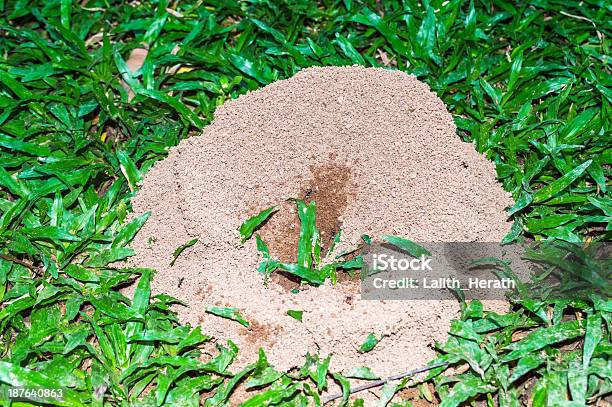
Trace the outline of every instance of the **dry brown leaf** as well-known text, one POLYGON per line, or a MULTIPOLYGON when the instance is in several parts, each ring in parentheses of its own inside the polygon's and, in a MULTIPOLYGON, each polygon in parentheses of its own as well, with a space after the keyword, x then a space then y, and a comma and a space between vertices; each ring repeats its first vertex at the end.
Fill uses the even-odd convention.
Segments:
MULTIPOLYGON (((131 52, 126 64, 132 73, 134 73, 143 66, 145 60, 148 54, 148 50, 144 48, 135 48, 131 52)), ((128 84, 121 80, 122 87, 128 92, 128 101, 131 101, 135 95, 133 91, 128 84)))

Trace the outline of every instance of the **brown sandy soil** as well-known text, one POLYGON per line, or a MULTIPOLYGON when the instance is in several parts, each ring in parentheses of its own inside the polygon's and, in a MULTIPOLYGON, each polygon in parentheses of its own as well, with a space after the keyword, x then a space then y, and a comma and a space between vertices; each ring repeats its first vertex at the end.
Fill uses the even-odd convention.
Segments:
POLYGON ((349 283, 304 289, 295 294, 287 290, 299 284, 277 276, 266 287, 256 269, 259 261, 254 239, 241 246, 237 229, 245 219, 270 206, 281 203, 282 207, 259 232, 269 244, 273 257, 293 260, 299 228, 292 204, 282 203, 290 197, 315 199, 325 246, 341 226, 343 232, 338 251, 356 246, 361 235, 397 234, 418 241, 468 241, 499 242, 509 229, 504 210, 512 201, 496 181, 494 166, 457 136, 454 124, 442 101, 414 77, 397 71, 356 67, 307 68, 288 80, 279 81, 218 107, 214 121, 201 136, 185 140, 149 171, 133 203, 135 213, 153 212, 133 244, 138 255, 130 261, 133 265, 153 267, 159 271, 153 283, 153 292, 170 294, 190 304, 177 309, 183 322, 203 325, 203 331, 218 338, 234 340, 241 349, 237 366, 256 360, 258 348, 264 347, 271 363, 281 370, 302 364, 305 353, 332 354, 331 370, 336 371, 363 365, 370 366, 377 375, 386 376, 424 365, 434 354, 429 344, 445 339, 450 320, 458 315, 459 305, 454 301, 361 301, 358 283, 349 283), (236 306, 251 325, 248 329, 235 322, 204 313, 205 305, 236 306), (370 331, 384 338, 369 354, 356 352, 370 331), (196 236, 200 241, 181 255, 173 267, 169 266, 174 249, 196 236), (289 309, 304 311, 301 323, 286 314, 289 309))

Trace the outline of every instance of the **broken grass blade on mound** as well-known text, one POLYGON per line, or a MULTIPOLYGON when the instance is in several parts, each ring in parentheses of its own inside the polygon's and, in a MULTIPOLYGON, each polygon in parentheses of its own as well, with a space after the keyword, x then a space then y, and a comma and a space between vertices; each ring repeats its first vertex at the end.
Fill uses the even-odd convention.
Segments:
POLYGON ((173 253, 173 258, 170 264, 171 268, 175 263, 177 259, 184 250, 194 245, 198 242, 198 241, 197 237, 185 243, 177 248, 173 253))
POLYGON ((335 263, 331 263, 323 266, 319 271, 319 273, 327 278, 329 277, 333 285, 336 285, 337 281, 337 264, 335 263))
POLYGON ((301 322, 302 322, 303 311, 301 310, 288 310, 287 313, 288 315, 297 320, 301 322))
POLYGON ((269 260, 270 258, 269 248, 268 247, 264 240, 263 240, 259 234, 257 234, 256 237, 256 245, 258 252, 263 256, 261 257, 265 260, 269 260))
POLYGON ((350 273, 354 270, 358 270, 362 269, 364 264, 363 262, 363 258, 360 254, 352 259, 342 262, 337 263, 337 268, 340 268, 350 273))
POLYGON ((381 235, 381 238, 390 244, 398 248, 407 252, 414 257, 427 256, 431 256, 431 254, 428 250, 421 246, 407 239, 398 236, 388 235, 381 235))
POLYGON ((360 353, 365 353, 371 351, 379 342, 382 338, 377 338, 374 333, 369 333, 365 340, 360 347, 359 350, 360 353))
POLYGON ((236 321, 237 322, 246 327, 250 327, 250 323, 241 316, 238 311, 238 308, 228 307, 207 306, 205 310, 208 313, 221 317, 236 321))
POLYGON ((239 231, 241 238, 241 243, 243 243, 250 239, 255 230, 264 222, 269 218, 269 216, 278 210, 278 206, 274 206, 262 211, 256 215, 248 219, 240 226, 239 231))
POLYGON ((355 275, 355 271, 364 269, 363 257, 360 255, 358 255, 352 259, 341 262, 335 262, 325 266, 322 270, 329 266, 329 269, 326 273, 326 275, 330 276, 334 285, 336 284, 337 276, 337 270, 340 269, 348 274, 352 279, 355 275))
POLYGON ((325 276, 321 273, 315 269, 310 268, 302 267, 297 264, 289 263, 279 263, 278 268, 296 276, 300 278, 308 283, 316 286, 321 285, 325 282, 325 276))
POLYGON ((324 267, 320 270, 316 269, 321 260, 321 250, 319 230, 316 227, 316 209, 315 202, 311 201, 308 205, 302 200, 292 198, 288 200, 295 202, 297 209, 300 222, 300 235, 298 243, 297 264, 283 263, 278 264, 278 268, 299 277, 308 283, 317 286, 322 284, 332 271, 328 268, 324 267))
POLYGON ((365 366, 361 366, 359 367, 355 367, 343 373, 344 377, 350 378, 368 380, 378 380, 380 377, 373 373, 369 367, 365 366))
POLYGON ((265 275, 264 279, 264 283, 267 284, 267 280, 270 274, 274 271, 279 268, 280 262, 277 260, 271 260, 269 250, 267 245, 260 236, 258 233, 256 236, 256 244, 258 252, 260 253, 263 259, 258 266, 257 271, 265 275))

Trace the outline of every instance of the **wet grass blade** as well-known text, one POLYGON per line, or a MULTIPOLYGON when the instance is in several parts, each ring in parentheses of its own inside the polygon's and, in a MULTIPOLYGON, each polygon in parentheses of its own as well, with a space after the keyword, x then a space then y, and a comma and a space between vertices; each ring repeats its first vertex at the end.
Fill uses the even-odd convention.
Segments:
POLYGON ((173 258, 171 262, 170 261, 170 266, 174 266, 175 263, 177 259, 181 254, 184 250, 195 245, 198 241, 198 240, 199 239, 195 238, 191 240, 190 240, 177 248, 173 253, 173 258))
POLYGON ((521 340, 510 344, 506 349, 512 351, 503 357, 503 361, 509 361, 517 359, 552 344, 566 341, 570 339, 575 338, 584 334, 584 321, 568 321, 546 328, 540 329, 531 333, 521 340))
POLYGON ((205 312, 221 317, 233 320, 237 322, 246 327, 249 327, 249 322, 242 317, 239 313, 237 308, 229 307, 206 306, 205 312))
POLYGON ((256 229, 262 225, 272 214, 278 210, 277 206, 273 206, 269 208, 262 211, 256 215, 248 219, 240 226, 239 231, 241 238, 241 242, 243 243, 250 239, 256 229))
POLYGON ((300 234, 298 243, 297 262, 300 269, 311 269, 313 266, 313 236, 315 240, 318 233, 316 229, 316 207, 314 201, 307 205, 301 200, 295 200, 299 219, 300 221, 300 234))
POLYGON ((325 281, 325 276, 323 276, 315 269, 303 267, 297 264, 285 263, 280 263, 278 267, 283 270, 295 276, 300 278, 306 282, 315 286, 322 285, 325 281))
POLYGON ((287 313, 288 315, 297 320, 301 322, 302 322, 303 311, 299 310, 288 310, 287 313))
POLYGON ((369 333, 365 340, 359 348, 359 352, 362 353, 366 353, 370 351, 379 343, 380 339, 375 336, 374 333, 369 333))
POLYGON ((546 201, 565 189, 581 176, 591 164, 593 160, 588 160, 579 166, 573 169, 561 177, 535 193, 533 197, 533 202, 538 203, 546 201))
POLYGON ((425 256, 431 256, 431 254, 428 250, 417 244, 407 239, 401 237, 389 235, 382 235, 381 238, 385 241, 398 248, 407 252, 412 256, 416 257, 425 256))
POLYGON ((82 406, 86 396, 79 394, 71 389, 61 385, 52 378, 33 370, 21 367, 21 366, 4 361, 0 361, 0 382, 9 384, 13 387, 18 388, 22 387, 31 388, 43 388, 52 389, 57 391, 61 391, 62 396, 57 398, 51 397, 41 397, 45 402, 50 404, 64 406, 82 406))

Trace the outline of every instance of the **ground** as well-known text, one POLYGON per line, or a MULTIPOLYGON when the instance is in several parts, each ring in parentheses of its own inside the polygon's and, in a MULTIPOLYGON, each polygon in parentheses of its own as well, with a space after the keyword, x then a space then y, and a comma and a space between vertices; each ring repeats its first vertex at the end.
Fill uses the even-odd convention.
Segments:
MULTIPOLYGON (((253 380, 261 396, 277 404, 290 398, 317 400, 317 393, 335 380, 346 385, 341 375, 330 376, 324 360, 308 360, 304 369, 289 376, 273 373, 262 357, 254 369, 238 372, 227 366, 237 353, 232 343, 207 343, 207 332, 180 324, 170 309, 173 298, 150 295, 153 270, 116 268, 114 264, 135 254, 127 247, 147 219, 130 217, 130 201, 146 173, 183 139, 199 135, 217 108, 230 99, 296 73, 304 67, 340 65, 384 66, 414 74, 439 96, 453 116, 458 135, 494 163, 498 178, 516 203, 506 212, 514 224, 507 241, 525 237, 539 241, 552 238, 575 243, 610 240, 610 140, 609 4, 598 1, 565 2, 529 1, 518 5, 504 1, 356 2, 350 0, 303 3, 114 2, 64 1, 0 2, 0 381, 4 387, 38 386, 65 389, 64 405, 111 404, 221 405, 241 379, 253 380), (138 48, 144 63, 134 74, 130 56, 138 48), (130 298, 123 297, 121 290, 132 282, 139 284, 130 298)), ((547 405, 599 403, 610 393, 610 292, 596 288, 579 301, 550 300, 536 286, 524 291, 505 317, 482 312, 478 303, 464 304, 460 318, 451 324, 449 341, 439 345, 437 358, 463 370, 461 375, 435 368, 430 375, 435 399, 448 406, 489 399, 490 403, 547 405)), ((596 260, 585 266, 578 254, 571 258, 573 271, 606 272, 596 260)), ((384 403, 405 383, 392 384, 380 391, 384 403)), ((546 260, 562 259, 554 248, 547 248, 546 260)))

